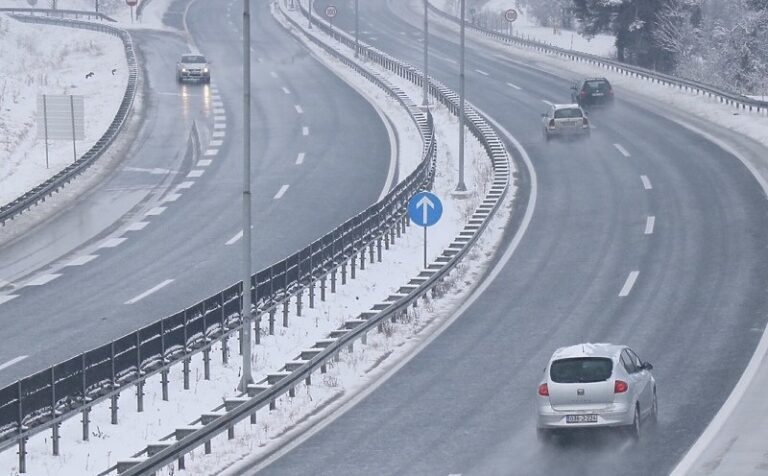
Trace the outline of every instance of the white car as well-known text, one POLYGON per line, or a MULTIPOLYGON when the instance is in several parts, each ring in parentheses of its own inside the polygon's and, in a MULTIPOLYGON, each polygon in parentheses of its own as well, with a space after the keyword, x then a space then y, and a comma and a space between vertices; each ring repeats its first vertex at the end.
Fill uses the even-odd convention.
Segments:
POLYGON ((178 82, 182 82, 186 80, 201 81, 206 83, 210 83, 210 71, 208 62, 204 56, 199 54, 185 54, 181 56, 176 68, 178 82))
POLYGON ((542 116, 544 138, 548 141, 554 136, 590 136, 590 125, 588 117, 581 107, 577 104, 552 104, 542 116))
POLYGON ((584 343, 556 350, 548 363, 538 388, 537 403, 537 434, 540 440, 546 441, 555 433, 577 429, 603 427, 614 427, 628 430, 635 440, 640 437, 641 423, 647 419, 655 421, 658 409, 655 380, 651 372, 653 365, 643 361, 629 348, 622 345, 584 343))

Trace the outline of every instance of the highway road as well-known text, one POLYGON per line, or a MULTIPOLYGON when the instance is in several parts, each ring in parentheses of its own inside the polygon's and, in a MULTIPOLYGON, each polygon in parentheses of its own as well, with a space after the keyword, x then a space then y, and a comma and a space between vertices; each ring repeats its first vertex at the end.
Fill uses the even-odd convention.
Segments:
MULTIPOLYGON (((172 26, 183 28, 185 15, 191 39, 212 62, 213 85, 176 85, 175 62, 189 48, 183 33, 142 31, 133 33, 145 72, 146 91, 143 126, 126 157, 102 183, 28 236, 0 248, 0 279, 14 283, 0 291, 0 323, 4 342, 0 349, 0 386, 136 330, 140 327, 186 307, 238 281, 240 273, 242 154, 242 85, 240 17, 220 2, 194 1, 186 11, 184 1, 173 4, 165 20, 172 26), (184 151, 193 120, 201 131, 204 156, 196 164, 184 151)), ((356 92, 321 65, 272 20, 266 3, 254 4, 252 45, 253 63, 253 150, 254 270, 270 265, 330 230, 378 199, 389 174, 391 153, 388 132, 376 110, 356 92)))
MULTIPOLYGON (((520 140, 530 156, 537 175, 537 196, 533 217, 518 248, 508 262, 499 259, 513 236, 511 230, 495 261, 502 271, 451 326, 366 398, 264 468, 258 474, 399 475, 667 474, 701 433, 730 392, 751 356, 768 320, 768 298, 763 288, 768 276, 766 196, 757 181, 738 159, 668 118, 652 101, 641 102, 619 87, 615 107, 592 113, 593 130, 590 140, 546 143, 541 136, 539 116, 549 102, 568 102, 569 81, 519 62, 513 50, 500 55, 470 40, 467 62, 467 98, 520 140), (555 348, 584 341, 626 343, 655 366, 660 406, 659 424, 644 426, 641 442, 634 444, 614 433, 587 434, 545 445, 536 441, 534 404, 541 371, 555 348)), ((411 1, 360 2, 362 40, 414 64, 421 65, 420 18, 411 1)), ((457 88, 458 35, 433 23, 431 75, 457 88)), ((352 1, 339 2, 335 26, 352 31, 352 1)), ((315 0, 316 11, 322 12, 329 1, 315 0)))

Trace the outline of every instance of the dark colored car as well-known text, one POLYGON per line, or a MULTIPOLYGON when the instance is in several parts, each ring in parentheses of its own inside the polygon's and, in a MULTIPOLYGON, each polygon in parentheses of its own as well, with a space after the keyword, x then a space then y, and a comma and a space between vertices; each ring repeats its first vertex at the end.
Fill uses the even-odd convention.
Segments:
POLYGON ((572 101, 582 107, 606 105, 612 105, 614 98, 614 94, 613 89, 609 81, 604 78, 591 78, 582 80, 576 81, 571 88, 571 95, 572 101))

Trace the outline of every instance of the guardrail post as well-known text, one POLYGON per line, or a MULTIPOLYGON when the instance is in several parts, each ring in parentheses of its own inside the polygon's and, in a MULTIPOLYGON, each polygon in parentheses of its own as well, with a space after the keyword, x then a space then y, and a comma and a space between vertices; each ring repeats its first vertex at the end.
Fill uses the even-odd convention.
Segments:
POLYGON ((53 456, 59 456, 59 439, 60 441, 59 431, 60 423, 54 423, 52 426, 52 438, 53 456))
POLYGON ((396 220, 396 226, 390 228, 390 241, 393 246, 395 243, 396 228, 398 231, 398 237, 399 235, 399 220, 396 220))
POLYGON ((178 469, 181 470, 185 470, 185 460, 184 455, 180 455, 178 459, 178 469))
MULTIPOLYGON (((56 388, 55 367, 50 367, 51 401, 51 418, 56 419, 56 388)), ((54 423, 52 427, 52 450, 54 457, 59 455, 59 423, 54 423)))
POLYGON ((222 360, 223 364, 228 364, 229 357, 228 340, 227 334, 224 334, 224 335, 222 339, 222 360))
POLYGON ((137 412, 142 413, 144 409, 144 404, 143 406, 144 401, 143 396, 144 398, 144 380, 141 380, 141 372, 139 375, 140 380, 138 381, 136 386, 137 390, 136 397, 137 395, 137 412))
POLYGON ((365 270, 365 248, 363 245, 363 248, 360 253, 360 270, 365 270))
POLYGON ((244 331, 242 325, 238 331, 238 345, 239 355, 243 354, 244 331))
POLYGON ((315 305, 314 301, 315 297, 315 282, 313 279, 310 283, 309 290, 309 307, 310 309, 314 309, 315 305))
POLYGON ((269 310, 269 333, 270 335, 274 335, 275 331, 275 317, 276 311, 274 307, 269 310))
POLYGON ((210 351, 211 351, 210 347, 206 347, 203 351, 204 373, 204 380, 210 380, 210 360, 211 362, 210 351))
MULTIPOLYGON (((118 425, 118 406, 119 392, 111 396, 111 403, 110 407, 111 413, 111 425, 118 425)), ((116 380, 115 361, 115 346, 114 341, 111 341, 111 388, 113 391, 118 388, 116 380)))
MULTIPOLYGON (((396 219, 396 235, 399 239, 401 236, 401 228, 402 222, 399 218, 397 221, 396 219)), ((394 244, 394 240, 393 238, 393 242, 394 244)))
POLYGON ((346 284, 347 268, 347 264, 346 260, 341 263, 342 268, 341 269, 341 284, 344 285, 346 284))
POLYGON ((211 454, 212 450, 211 445, 211 441, 209 440, 204 443, 204 452, 207 456, 207 454, 211 454))
POLYGON ((326 298, 326 275, 324 275, 321 279, 321 301, 325 302, 326 298))
POLYGON ((294 398, 295 396, 295 387, 291 387, 289 390, 289 396, 290 398, 294 398))
POLYGON ((336 278, 337 268, 334 267, 331 272, 331 293, 335 293, 336 291, 336 278))
MULTIPOLYGON (((167 368, 166 368, 161 371, 162 399, 164 401, 169 401, 168 382, 168 374, 169 372, 167 368)), ((167 363, 166 358, 165 335, 165 322, 164 318, 161 322, 161 364, 164 368, 167 363)))
POLYGON ((234 425, 232 425, 227 428, 228 439, 231 440, 235 438, 234 425))
MULTIPOLYGON (((377 262, 381 262, 382 260, 382 238, 380 237, 378 238, 377 239, 377 262)), ((370 260, 373 261, 373 259, 370 260)))
POLYGON ((357 255, 355 252, 350 258, 350 278, 354 280, 355 278, 356 280, 356 267, 357 255))
POLYGON ((27 437, 23 437, 19 439, 19 448, 18 452, 19 460, 19 473, 23 474, 26 473, 26 443, 27 437))
POLYGON ((306 386, 310 386, 312 382, 311 379, 311 373, 308 373, 305 379, 305 384, 306 386))
POLYGON ((384 237, 384 246, 385 250, 389 250, 390 244, 390 230, 385 230, 384 237))
POLYGON ((271 400, 269 406, 269 410, 275 410, 276 408, 276 400, 272 399, 274 400, 271 400))
POLYGON ((327 373, 327 364, 324 362, 323 362, 320 367, 321 374, 323 374, 327 373))
POLYGON ((82 412, 82 441, 89 441, 89 421, 90 423, 89 417, 91 409, 90 407, 85 407, 82 412))
POLYGON ((283 327, 288 327, 289 321, 288 323, 289 307, 290 303, 289 298, 284 301, 283 302, 283 308, 282 312, 283 316, 283 327))
POLYGON ((190 389, 190 367, 191 357, 185 357, 182 363, 183 365, 182 369, 183 377, 183 387, 185 391, 190 389))
POLYGON ((298 317, 302 317, 302 308, 303 292, 301 289, 296 295, 296 312, 298 317))
POLYGON ((347 349, 349 353, 353 353, 354 351, 354 342, 350 342, 347 349))
POLYGON ((257 313, 253 319, 253 324, 254 328, 252 333, 254 345, 260 345, 261 333, 260 327, 261 317, 261 313, 257 313))
MULTIPOLYGON (((87 403, 87 375, 86 371, 87 367, 86 360, 86 355, 84 352, 81 356, 81 365, 82 377, 81 381, 82 387, 82 400, 83 404, 87 403)), ((88 441, 89 437, 89 417, 90 407, 84 407, 82 412, 83 436, 83 441, 88 441)))

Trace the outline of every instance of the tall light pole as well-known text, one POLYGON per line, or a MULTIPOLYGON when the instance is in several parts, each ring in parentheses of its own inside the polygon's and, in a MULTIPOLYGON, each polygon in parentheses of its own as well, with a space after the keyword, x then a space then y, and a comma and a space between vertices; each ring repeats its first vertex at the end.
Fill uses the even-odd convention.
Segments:
POLYGON ((355 0, 354 4, 355 6, 355 52, 354 54, 355 58, 358 58, 359 44, 359 0, 355 0))
POLYGON ((308 29, 312 29, 312 20, 313 0, 309 0, 308 3, 308 29))
POLYGON ((243 105, 244 109, 243 118, 243 192, 242 215, 243 228, 242 269, 242 335, 241 350, 243 361, 242 375, 239 390, 247 393, 247 386, 254 382, 252 374, 251 361, 252 330, 251 293, 251 202, 251 145, 250 141, 251 91, 250 36, 250 0, 243 0, 243 105))
POLYGON ((428 40, 429 36, 428 31, 428 0, 424 0, 424 60, 423 83, 423 99, 422 106, 427 107, 429 104, 429 92, 428 69, 428 40))
POLYGON ((457 186, 455 192, 466 192, 467 188, 464 182, 464 150, 465 102, 465 0, 461 0, 460 5, 461 12, 460 13, 460 77, 459 134, 459 177, 457 186))

